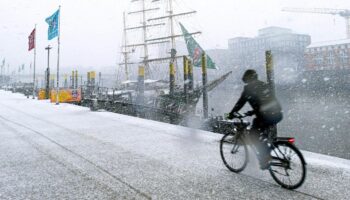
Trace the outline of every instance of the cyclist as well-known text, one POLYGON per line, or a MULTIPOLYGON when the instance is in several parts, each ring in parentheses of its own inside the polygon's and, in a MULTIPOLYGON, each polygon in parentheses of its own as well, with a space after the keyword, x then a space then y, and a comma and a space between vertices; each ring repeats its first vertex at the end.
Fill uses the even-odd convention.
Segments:
POLYGON ((247 101, 254 110, 249 112, 252 116, 253 114, 257 117, 253 121, 251 129, 251 134, 253 141, 254 141, 259 152, 259 157, 260 165, 261 169, 267 169, 269 166, 269 162, 271 158, 270 154, 270 150, 267 144, 268 133, 265 133, 264 129, 265 130, 270 127, 275 125, 282 120, 283 116, 281 107, 278 101, 273 93, 267 83, 258 80, 258 76, 255 70, 249 69, 245 71, 245 72, 241 80, 246 84, 240 98, 239 99, 229 114, 227 118, 232 120, 236 115, 235 113, 239 111, 245 104, 247 101))

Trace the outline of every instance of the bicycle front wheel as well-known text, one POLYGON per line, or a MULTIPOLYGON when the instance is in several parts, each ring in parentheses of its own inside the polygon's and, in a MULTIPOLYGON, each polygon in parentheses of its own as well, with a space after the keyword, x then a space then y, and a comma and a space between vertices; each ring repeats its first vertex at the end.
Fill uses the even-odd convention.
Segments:
POLYGON ((275 148, 271 152, 272 159, 269 170, 271 175, 276 182, 283 187, 287 189, 295 189, 301 186, 305 180, 306 174, 306 164, 304 159, 301 153, 294 145, 287 142, 278 142, 274 144, 275 148))
POLYGON ((220 151, 221 157, 226 167, 231 171, 237 173, 241 172, 246 167, 248 160, 248 149, 243 139, 241 138, 231 134, 227 134, 221 139, 220 144, 220 151))

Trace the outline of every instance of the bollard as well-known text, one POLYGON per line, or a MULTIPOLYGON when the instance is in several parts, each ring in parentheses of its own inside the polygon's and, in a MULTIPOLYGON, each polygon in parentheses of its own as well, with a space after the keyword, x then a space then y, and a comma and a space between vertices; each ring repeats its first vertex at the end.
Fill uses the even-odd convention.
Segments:
POLYGON ((75 72, 73 69, 71 77, 71 88, 74 89, 75 87, 75 72))
MULTIPOLYGON (((271 50, 265 52, 266 62, 266 68, 267 82, 270 88, 272 94, 275 95, 275 88, 274 77, 273 60, 273 56, 271 50)), ((272 126, 270 132, 275 136, 277 136, 277 126, 272 126)))
MULTIPOLYGON (((47 99, 51 98, 50 85, 50 67, 49 62, 50 64, 50 50, 53 48, 49 46, 51 45, 49 45, 44 49, 48 51, 47 60, 46 78, 45 96, 46 100, 47 99)), ((52 84, 51 84, 52 86, 54 85, 52 84)))
POLYGON ((51 94, 52 90, 56 87, 54 86, 55 84, 55 74, 51 74, 50 77, 51 75, 50 80, 50 97, 51 99, 51 94))
POLYGON ((188 60, 186 56, 184 56, 183 59, 184 75, 184 91, 186 106, 188 103, 188 60))
POLYGON ((96 84, 96 75, 95 71, 91 71, 90 74, 90 78, 91 84, 94 88, 96 84))
POLYGON ((271 50, 265 52, 266 60, 266 68, 267 82, 273 94, 275 95, 275 89, 274 76, 273 61, 273 57, 271 51, 271 50))
POLYGON ((98 94, 99 98, 103 96, 102 85, 102 73, 100 72, 99 71, 98 76, 97 89, 98 87, 97 91, 98 89, 98 94))
POLYGON ((75 70, 75 76, 74 81, 75 79, 75 85, 74 83, 75 87, 74 89, 76 89, 78 88, 78 72, 79 71, 75 70))
POLYGON ((86 92, 88 97, 91 98, 91 85, 90 76, 90 72, 87 72, 87 76, 86 89, 87 91, 86 92))
POLYGON ((194 85, 193 76, 193 66, 191 60, 188 59, 188 78, 189 82, 188 86, 188 90, 193 90, 194 86, 192 85, 194 85))
POLYGON ((90 97, 92 100, 92 105, 90 109, 93 111, 97 111, 99 109, 98 100, 95 94, 95 71, 90 71, 92 72, 88 72, 88 84, 90 97))
POLYGON ((207 65, 207 61, 205 53, 203 53, 202 56, 201 60, 202 70, 202 74, 203 92, 203 115, 206 120, 208 117, 208 95, 206 86, 207 84, 207 71, 206 67, 207 65))
POLYGON ((144 112, 143 108, 144 104, 144 92, 145 86, 144 84, 145 68, 144 66, 139 66, 138 73, 138 85, 137 89, 138 93, 137 98, 137 104, 138 110, 137 108, 137 113, 139 117, 143 117, 144 116, 144 112))
POLYGON ((94 96, 96 93, 96 75, 95 71, 91 71, 90 74, 91 87, 91 91, 94 96))
POLYGON ((68 75, 66 74, 64 74, 64 88, 68 88, 68 75))
POLYGON ((46 70, 46 78, 45 93, 45 97, 46 99, 50 99, 50 70, 48 67, 46 70))
POLYGON ((102 87, 101 83, 102 77, 102 73, 100 71, 99 73, 98 86, 101 87, 102 87))
POLYGON ((169 77, 170 83, 169 92, 170 96, 173 96, 174 95, 175 85, 175 67, 173 62, 170 62, 170 72, 169 70, 170 79, 169 77))
POLYGON ((90 72, 87 72, 87 84, 89 87, 90 83, 90 72))

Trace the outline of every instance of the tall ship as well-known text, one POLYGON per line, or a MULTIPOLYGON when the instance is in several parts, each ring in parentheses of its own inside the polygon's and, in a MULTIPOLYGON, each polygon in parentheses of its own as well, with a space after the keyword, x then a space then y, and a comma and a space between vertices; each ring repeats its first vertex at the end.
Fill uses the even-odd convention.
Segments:
POLYGON ((123 43, 121 47, 121 61, 117 67, 117 74, 116 89, 105 98, 98 98, 94 101, 97 106, 104 109, 119 113, 142 117, 150 119, 178 124, 184 124, 189 116, 194 116, 197 104, 203 94, 212 90, 229 76, 230 73, 225 74, 203 85, 203 77, 196 77, 200 72, 202 60, 205 59, 207 68, 215 69, 215 65, 209 56, 205 55, 204 51, 196 41, 194 37, 200 35, 201 31, 189 31, 186 26, 189 24, 196 24, 191 21, 196 13, 195 10, 187 9, 175 0, 131 0, 129 9, 123 13, 123 43))
MULTIPOLYGON (((124 34, 122 50, 122 61, 120 64, 120 72, 125 71, 121 75, 120 80, 129 80, 137 78, 137 70, 140 65, 143 65, 145 69, 145 79, 168 80, 169 70, 169 63, 173 63, 175 68, 176 76, 176 82, 182 78, 179 68, 179 64, 185 55, 189 55, 186 51, 186 46, 183 39, 183 35, 180 31, 179 20, 181 19, 188 20, 197 12, 193 10, 186 10, 179 5, 176 0, 131 0, 129 11, 124 12, 124 34)), ((188 33, 191 35, 200 35, 200 31, 188 33)))

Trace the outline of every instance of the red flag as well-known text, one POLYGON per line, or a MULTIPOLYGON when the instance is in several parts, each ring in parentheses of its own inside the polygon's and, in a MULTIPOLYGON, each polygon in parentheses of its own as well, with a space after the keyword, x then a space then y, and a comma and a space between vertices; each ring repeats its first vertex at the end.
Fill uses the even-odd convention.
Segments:
POLYGON ((31 49, 35 48, 35 34, 36 30, 34 28, 33 30, 29 36, 28 39, 29 40, 28 44, 29 46, 28 51, 33 50, 31 49))

